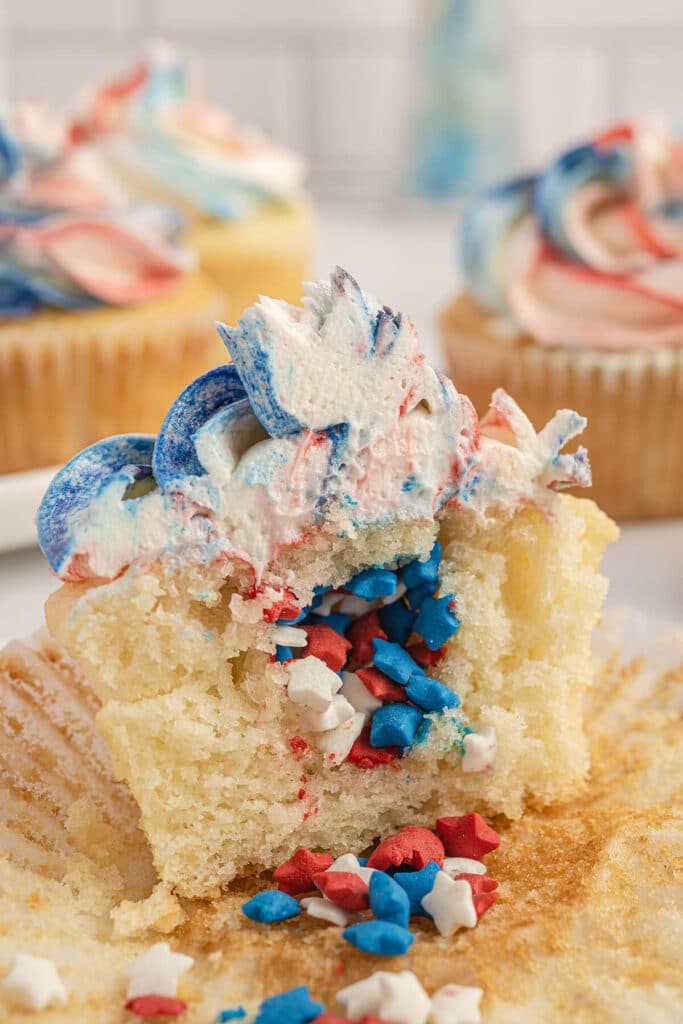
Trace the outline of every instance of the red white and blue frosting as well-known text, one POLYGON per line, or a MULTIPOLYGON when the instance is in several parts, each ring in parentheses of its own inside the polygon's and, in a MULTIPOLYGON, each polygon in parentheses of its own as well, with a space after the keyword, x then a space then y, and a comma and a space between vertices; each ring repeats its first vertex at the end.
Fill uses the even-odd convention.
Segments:
POLYGON ((250 565, 257 585, 292 586, 279 555, 319 528, 343 538, 367 527, 431 521, 446 504, 469 506, 482 516, 497 507, 549 501, 548 491, 591 481, 585 450, 562 455, 562 446, 582 431, 585 421, 573 411, 562 411, 539 433, 505 392, 495 393, 490 413, 480 424, 470 401, 423 360, 413 322, 364 294, 350 274, 338 268, 328 281, 306 285, 303 309, 266 298, 247 310, 237 327, 217 327, 234 361, 195 380, 171 406, 158 436, 121 436, 99 442, 73 458, 53 480, 37 515, 40 542, 54 572, 64 580, 111 579, 135 562, 149 563, 169 555, 204 561, 232 558, 250 565))
POLYGON ((76 125, 78 134, 94 143, 110 169, 130 191, 157 195, 192 218, 241 219, 273 204, 288 203, 301 198, 306 166, 297 154, 264 138, 261 133, 238 127, 226 111, 206 103, 198 69, 167 44, 150 46, 145 57, 126 74, 98 88, 76 125))
POLYGON ((0 319, 26 316, 45 308, 76 310, 106 305, 124 306, 164 296, 178 287, 194 264, 194 258, 177 242, 183 224, 177 214, 165 206, 149 203, 131 205, 113 182, 92 147, 73 144, 69 126, 36 104, 26 104, 0 117, 0 319))
POLYGON ((518 327, 543 345, 621 350, 669 347, 683 345, 683 144, 672 135, 664 118, 652 117, 642 121, 620 125, 566 152, 537 174, 512 180, 492 189, 474 201, 466 213, 461 236, 461 251, 468 290, 488 309, 511 316, 518 327))

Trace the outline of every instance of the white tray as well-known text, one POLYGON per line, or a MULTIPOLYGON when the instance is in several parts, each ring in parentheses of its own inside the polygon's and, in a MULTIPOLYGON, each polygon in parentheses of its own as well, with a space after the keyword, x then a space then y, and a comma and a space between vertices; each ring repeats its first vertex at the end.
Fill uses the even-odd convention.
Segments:
POLYGON ((36 513, 41 500, 58 467, 50 467, 12 474, 0 474, 0 553, 38 545, 35 521, 36 513))

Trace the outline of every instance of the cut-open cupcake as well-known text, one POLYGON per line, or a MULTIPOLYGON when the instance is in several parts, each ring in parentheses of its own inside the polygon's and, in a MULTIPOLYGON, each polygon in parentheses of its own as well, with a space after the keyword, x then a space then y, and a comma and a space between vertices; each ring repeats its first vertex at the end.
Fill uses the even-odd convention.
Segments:
POLYGON ((237 328, 218 327, 234 362, 194 381, 173 404, 157 437, 115 437, 81 452, 54 479, 38 514, 41 545, 64 585, 47 603, 49 628, 88 675, 102 703, 97 721, 110 746, 117 771, 131 785, 161 878, 185 896, 206 895, 244 871, 277 865, 301 845, 337 852, 358 848, 397 827, 474 809, 515 818, 529 800, 541 805, 579 792, 588 767, 580 704, 591 677, 589 639, 607 586, 597 570, 603 548, 617 531, 592 502, 558 495, 559 488, 591 482, 585 452, 560 454, 584 424, 579 415, 563 410, 538 434, 509 396, 499 391, 481 424, 467 399, 423 361, 413 323, 362 293, 351 276, 338 268, 329 282, 308 285, 302 309, 268 298, 246 311, 237 328))

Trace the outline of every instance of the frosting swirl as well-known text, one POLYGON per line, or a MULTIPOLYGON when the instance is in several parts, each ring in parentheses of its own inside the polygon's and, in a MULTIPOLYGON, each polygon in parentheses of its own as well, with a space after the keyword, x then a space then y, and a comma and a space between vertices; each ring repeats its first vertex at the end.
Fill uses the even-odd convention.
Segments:
POLYGON ((45 306, 66 309, 83 309, 103 304, 124 305, 160 297, 175 289, 193 264, 193 257, 175 242, 182 224, 175 213, 156 204, 127 205, 91 147, 73 145, 68 127, 37 105, 24 105, 0 121, 0 318, 26 316, 45 306))
POLYGON ((484 306, 512 315, 519 327, 543 345, 608 349, 643 349, 683 344, 683 144, 671 136, 663 118, 654 117, 643 122, 617 126, 589 142, 569 150, 536 176, 517 178, 487 192, 473 202, 465 215, 462 233, 462 259, 469 289, 484 306))
POLYGON ((483 515, 491 506, 548 501, 548 490, 591 481, 585 449, 573 455, 559 454, 564 443, 581 432, 586 421, 568 410, 558 414, 539 434, 507 394, 496 392, 490 414, 479 424, 471 403, 423 360, 412 321, 363 293, 349 273, 337 268, 329 281, 306 285, 303 309, 265 298, 246 311, 237 328, 218 327, 234 361, 195 380, 173 404, 157 437, 114 437, 81 452, 56 476, 44 498, 38 515, 39 541, 54 571, 64 580, 112 578, 137 559, 146 562, 169 555, 207 561, 227 557, 249 564, 257 584, 290 585, 278 556, 318 528, 344 536, 358 529, 404 521, 430 521, 446 503, 467 504, 483 515))
POLYGON ((112 169, 130 191, 160 195, 190 216, 230 220, 242 218, 269 204, 286 203, 301 197, 305 167, 298 155, 265 139, 260 133, 238 129, 226 112, 205 103, 198 85, 196 71, 168 45, 152 46, 146 58, 121 78, 105 84, 97 91, 83 117, 76 124, 77 135, 95 141, 112 169))

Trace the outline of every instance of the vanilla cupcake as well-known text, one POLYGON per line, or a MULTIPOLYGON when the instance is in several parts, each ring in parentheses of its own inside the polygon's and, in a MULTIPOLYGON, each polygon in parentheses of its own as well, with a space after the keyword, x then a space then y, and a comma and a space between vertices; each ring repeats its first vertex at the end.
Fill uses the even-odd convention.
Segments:
POLYGON ((67 128, 36 107, 25 106, 0 123, 0 473, 62 463, 84 445, 110 433, 157 430, 169 401, 187 381, 212 365, 216 352, 211 323, 220 307, 220 296, 196 269, 192 253, 177 242, 181 225, 176 213, 155 204, 128 206, 107 176, 97 156, 88 146, 72 146, 67 128))
POLYGON ((623 125, 565 153, 538 175, 517 179, 487 192, 472 203, 464 218, 461 247, 467 290, 440 314, 441 335, 454 373, 480 409, 486 406, 493 384, 501 384, 520 401, 538 426, 559 406, 578 407, 588 416, 587 438, 594 472, 594 496, 614 517, 627 518, 683 515, 683 242, 683 148, 658 117, 647 122, 623 125))
POLYGON ((276 294, 293 303, 301 299, 301 281, 311 276, 313 229, 311 214, 303 194, 304 164, 298 155, 265 139, 260 133, 238 128, 226 112, 206 104, 198 87, 196 71, 169 46, 153 46, 144 61, 121 79, 105 85, 95 94, 77 128, 81 135, 95 141, 111 168, 132 195, 161 200, 182 212, 190 224, 188 243, 198 254, 201 268, 225 294, 224 319, 234 324, 242 310, 263 294, 276 294))
POLYGON ((276 866, 302 845, 340 855, 406 824, 427 825, 453 808, 518 818, 526 805, 572 798, 583 789, 588 764, 581 706, 593 675, 589 640, 607 585, 597 570, 603 549, 618 533, 593 502, 556 494, 561 487, 591 482, 585 450, 561 451, 585 424, 577 413, 559 413, 538 434, 508 395, 496 391, 489 414, 480 423, 469 400, 424 361, 412 321, 362 291, 351 275, 338 267, 329 280, 306 285, 303 309, 265 298, 244 313, 237 328, 218 326, 233 362, 196 379, 174 402, 157 437, 116 437, 77 455, 52 481, 38 514, 39 542, 63 585, 45 607, 50 630, 82 668, 103 703, 97 722, 137 803, 161 879, 179 895, 205 897, 242 873, 276 866), (344 380, 346 387, 326 388, 328 379, 344 380))

